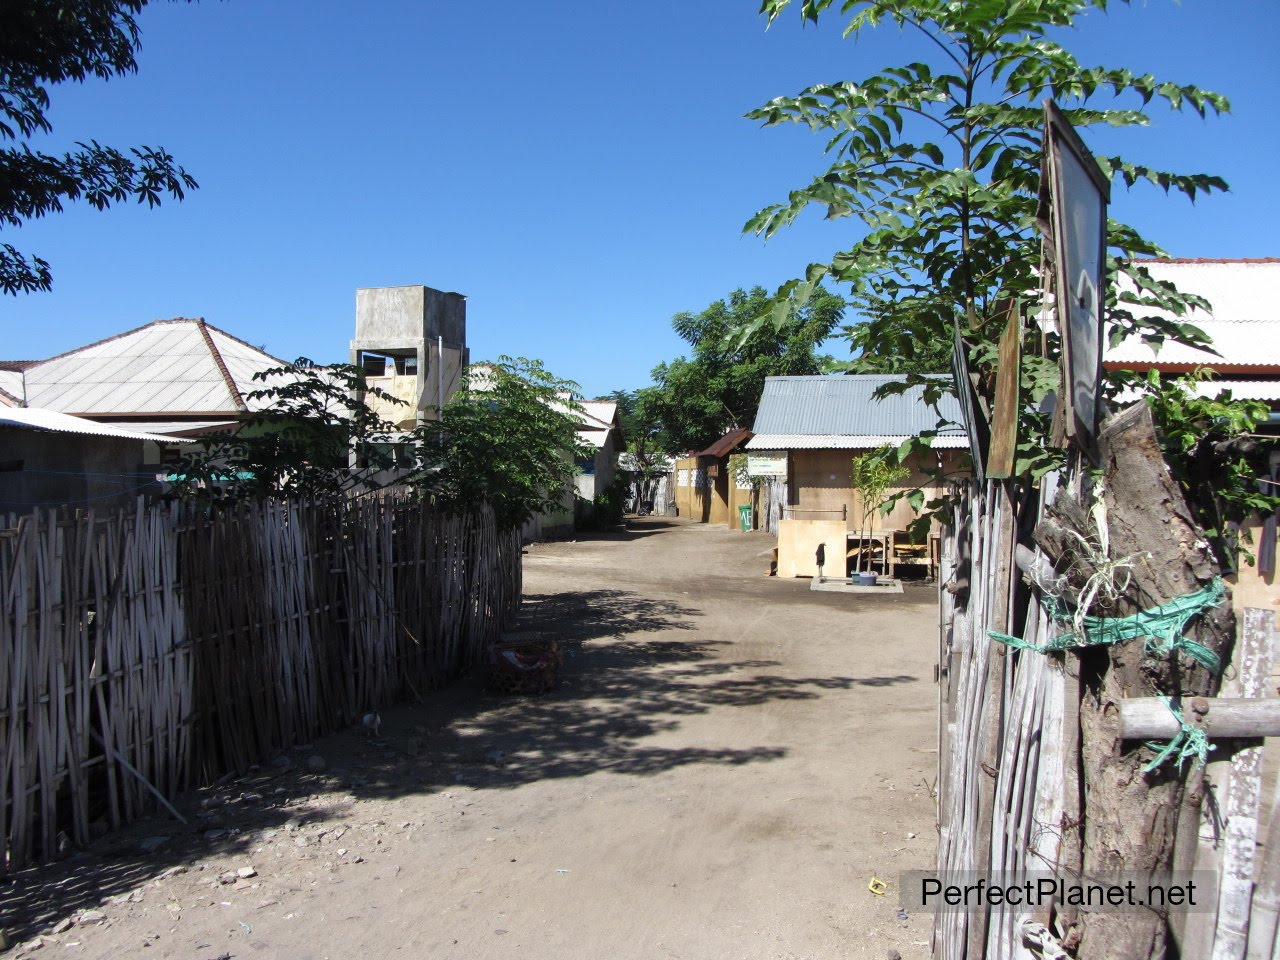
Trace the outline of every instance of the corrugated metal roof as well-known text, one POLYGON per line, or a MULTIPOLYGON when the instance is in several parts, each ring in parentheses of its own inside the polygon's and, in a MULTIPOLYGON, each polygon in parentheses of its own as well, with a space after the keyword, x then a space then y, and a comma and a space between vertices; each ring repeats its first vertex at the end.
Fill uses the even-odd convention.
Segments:
POLYGON ((876 389, 891 383, 903 383, 906 377, 899 375, 867 375, 767 377, 753 430, 756 436, 748 446, 753 449, 771 449, 759 443, 761 435, 832 438, 907 437, 938 428, 940 418, 952 424, 963 423, 958 401, 948 393, 940 398, 937 408, 924 402, 924 386, 913 387, 901 394, 875 399, 876 389))
POLYGON ((192 442, 187 440, 127 429, 117 425, 103 423, 47 409, 25 407, 21 408, 0 408, 0 426, 9 426, 35 430, 134 440, 149 440, 159 442, 192 442))
POLYGON ((738 428, 729 431, 708 447, 694 455, 698 457, 712 457, 717 458, 729 455, 739 446, 752 437, 752 432, 744 428, 738 428))
MULTIPOLYGON (((836 434, 756 434, 746 445, 747 450, 844 449, 877 449, 887 445, 896 446, 908 439, 908 435, 863 435, 859 436, 836 434)), ((951 434, 935 436, 931 444, 938 449, 966 449, 970 446, 967 437, 951 434)))
POLYGON ((1187 317, 1177 318, 1152 310, 1152 314, 1198 326, 1208 335, 1220 356, 1174 343, 1165 343, 1158 351, 1134 338, 1104 352, 1104 363, 1111 365, 1203 365, 1220 367, 1280 367, 1280 260, 1161 260, 1143 262, 1154 278, 1175 283, 1182 292, 1196 294, 1211 302, 1212 313, 1194 309, 1187 317))
MULTIPOLYGON (((1230 391, 1234 400, 1255 400, 1271 402, 1280 402, 1280 380, 1245 380, 1226 378, 1220 378, 1197 383, 1193 391, 1196 396, 1208 398, 1215 398, 1224 391, 1230 391)), ((1131 403, 1145 396, 1144 391, 1131 389, 1120 392, 1116 398, 1117 402, 1123 404, 1131 403)))
POLYGON ((92 415, 212 413, 235 415, 244 411, 245 405, 237 399, 264 385, 252 379, 254 373, 283 365, 280 360, 198 319, 163 320, 31 365, 25 372, 27 402, 44 408, 92 415))
POLYGON ((140 431, 172 438, 193 437, 208 432, 229 432, 241 423, 237 420, 174 420, 170 421, 152 420, 140 421, 111 421, 108 425, 128 430, 140 431))
POLYGON ((611 427, 616 417, 617 403, 613 401, 585 401, 580 401, 583 412, 590 420, 594 420, 600 427, 607 429, 611 427))
POLYGON ((10 370, 0 369, 0 390, 11 399, 20 403, 24 397, 24 388, 23 373, 19 370, 10 370))
POLYGON ((1227 390, 1231 392, 1233 399, 1244 399, 1270 401, 1280 401, 1280 380, 1237 380, 1225 378, 1198 383, 1196 389, 1197 395, 1210 398, 1217 397, 1221 391, 1227 390))

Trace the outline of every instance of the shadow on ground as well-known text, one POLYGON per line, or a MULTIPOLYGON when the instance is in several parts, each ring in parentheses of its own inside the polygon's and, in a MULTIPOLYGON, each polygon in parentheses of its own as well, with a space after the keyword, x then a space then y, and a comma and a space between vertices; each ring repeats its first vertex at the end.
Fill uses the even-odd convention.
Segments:
POLYGON ((714 710, 735 710, 783 700, 808 700, 862 686, 881 687, 917 681, 907 675, 791 677, 774 670, 778 661, 725 659, 729 642, 689 638, 697 626, 698 610, 624 591, 598 590, 527 597, 519 626, 560 636, 565 654, 561 683, 550 693, 534 697, 511 697, 488 692, 480 670, 444 690, 433 692, 424 704, 404 704, 382 711, 383 724, 377 739, 353 730, 293 750, 240 779, 183 795, 178 805, 188 825, 158 815, 111 834, 60 863, 21 871, 0 884, 0 923, 16 942, 48 929, 60 919, 121 896, 163 874, 214 853, 227 859, 244 854, 269 836, 286 836, 299 820, 313 826, 347 814, 351 803, 333 803, 334 795, 349 796, 352 801, 397 797, 461 786, 482 790, 505 790, 549 778, 580 777, 599 772, 645 777, 690 764, 742 766, 781 759, 786 750, 769 745, 663 745, 653 740, 678 729, 684 720, 714 710), (322 759, 323 769, 309 770, 310 757, 322 759))

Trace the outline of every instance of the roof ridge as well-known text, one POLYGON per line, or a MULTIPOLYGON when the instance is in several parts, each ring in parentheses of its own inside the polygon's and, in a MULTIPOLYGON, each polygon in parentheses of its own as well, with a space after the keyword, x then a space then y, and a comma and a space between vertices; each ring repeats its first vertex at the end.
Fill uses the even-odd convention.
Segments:
POLYGON ((196 326, 202 337, 223 380, 231 395, 232 399, 241 410, 247 410, 247 405, 228 369, 222 356, 213 340, 206 323, 202 318, 195 320, 196 326))
MULTIPOLYGON (((202 318, 199 318, 199 322, 203 323, 210 329, 230 339, 283 365, 289 363, 260 347, 256 346, 241 338, 211 323, 209 323, 202 318)), ((314 364, 312 366, 324 366, 314 364)))
POLYGON ((33 368, 83 351, 98 346, 115 341, 139 332, 148 328, 164 324, 203 322, 203 318, 179 318, 157 319, 114 335, 84 344, 58 354, 30 363, 33 368))

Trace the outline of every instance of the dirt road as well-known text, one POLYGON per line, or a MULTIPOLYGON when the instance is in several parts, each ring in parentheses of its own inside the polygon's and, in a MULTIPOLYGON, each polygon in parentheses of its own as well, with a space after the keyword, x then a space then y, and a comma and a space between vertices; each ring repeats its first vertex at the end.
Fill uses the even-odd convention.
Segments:
POLYGON ((677 521, 650 518, 624 534, 530 547, 525 561, 530 622, 566 637, 565 679, 555 691, 540 698, 505 698, 483 692, 479 677, 430 697, 428 704, 385 709, 376 739, 354 730, 292 751, 246 779, 182 798, 189 827, 159 816, 107 837, 59 864, 20 875, 0 889, 0 908, 21 955, 98 958, 448 958, 774 960, 928 956, 928 917, 897 917, 896 874, 932 864, 935 844, 930 788, 935 762, 934 591, 920 586, 886 598, 810 593, 807 582, 763 578, 770 538, 677 521), (888 897, 867 890, 872 875, 891 882, 888 897))

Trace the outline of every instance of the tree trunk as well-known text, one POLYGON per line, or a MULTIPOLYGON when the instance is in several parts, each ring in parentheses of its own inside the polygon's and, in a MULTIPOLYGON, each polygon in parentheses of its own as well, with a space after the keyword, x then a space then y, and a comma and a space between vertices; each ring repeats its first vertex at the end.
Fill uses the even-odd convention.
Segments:
MULTIPOLYGON (((1080 709, 1081 757, 1085 810, 1083 867, 1086 877, 1105 880, 1108 873, 1124 872, 1128 877, 1158 877, 1171 869, 1179 816, 1199 816, 1198 798, 1183 798, 1186 775, 1171 762, 1148 775, 1141 773, 1152 754, 1139 744, 1120 740, 1117 702, 1125 698, 1164 695, 1203 696, 1216 692, 1219 678, 1182 655, 1148 656, 1138 639, 1079 652, 1084 694, 1080 709)), ((1149 410, 1142 402, 1116 415, 1103 427, 1104 493, 1111 558, 1145 555, 1132 569, 1132 580, 1119 609, 1093 612, 1122 617, 1202 588, 1220 571, 1161 455, 1149 410)), ((1149 911, 1106 913, 1081 911, 1077 925, 1079 959, 1164 957, 1168 935, 1168 919, 1149 911)), ((1068 530, 1092 537, 1084 507, 1061 494, 1049 515, 1034 533, 1037 541, 1078 589, 1092 570, 1068 530)), ((1227 662, 1235 630, 1230 606, 1227 602, 1192 619, 1186 632, 1227 662)))

